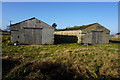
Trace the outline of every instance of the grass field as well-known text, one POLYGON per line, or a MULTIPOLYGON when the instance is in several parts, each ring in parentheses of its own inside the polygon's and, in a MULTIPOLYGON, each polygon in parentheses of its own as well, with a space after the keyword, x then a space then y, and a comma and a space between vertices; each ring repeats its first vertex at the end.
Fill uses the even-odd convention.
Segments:
POLYGON ((3 80, 86 80, 91 79, 89 80, 97 79, 101 80, 106 79, 104 80, 118 79, 120 75, 119 72, 120 68, 119 63, 119 57, 118 53, 120 52, 118 48, 118 44, 117 43, 105 44, 100 44, 88 46, 81 46, 81 45, 76 43, 66 44, 46 45, 19 45, 15 46, 11 43, 10 42, 10 34, 4 34, 2 37, 2 53, 3 59, 2 57, 3 63, 3 80))

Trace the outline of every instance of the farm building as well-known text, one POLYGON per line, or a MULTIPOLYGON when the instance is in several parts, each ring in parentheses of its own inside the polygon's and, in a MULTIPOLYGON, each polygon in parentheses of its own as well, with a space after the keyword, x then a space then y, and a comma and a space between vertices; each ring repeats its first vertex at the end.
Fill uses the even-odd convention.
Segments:
POLYGON ((64 42, 71 42, 70 38, 71 40, 72 38, 72 42, 84 43, 87 44, 85 43, 92 44, 107 43, 109 43, 109 36, 110 30, 107 29, 101 25, 97 23, 94 23, 94 24, 79 26, 77 26, 64 29, 59 29, 56 31, 54 33, 56 40, 55 38, 55 42, 61 42, 59 41, 64 42))
POLYGON ((120 33, 116 33, 114 37, 116 38, 120 38, 120 33))
POLYGON ((43 22, 39 20, 34 17, 32 18, 27 20, 14 24, 11 25, 11 41, 12 43, 17 42, 19 42, 25 44, 53 44, 54 42, 54 33, 53 35, 54 31, 54 28, 43 22))

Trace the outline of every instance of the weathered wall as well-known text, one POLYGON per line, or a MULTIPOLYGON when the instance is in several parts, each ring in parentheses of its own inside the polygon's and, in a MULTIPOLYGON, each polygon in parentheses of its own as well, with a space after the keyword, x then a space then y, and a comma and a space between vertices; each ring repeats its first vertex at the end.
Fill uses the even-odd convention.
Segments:
POLYGON ((19 24, 15 25, 10 27, 12 28, 9 29, 13 30, 17 30, 21 29, 21 25, 19 24))
POLYGON ((90 33, 84 33, 81 38, 81 43, 90 43, 91 45, 92 41, 92 33, 88 32, 90 33))
MULTIPOLYGON (((110 31, 102 26, 98 24, 95 24, 86 28, 81 31, 82 30, 78 30, 64 31, 55 31, 54 34, 57 35, 64 35, 73 36, 77 36, 78 37, 78 41, 76 42, 81 43, 88 43, 93 44, 94 42, 93 36, 94 36, 93 32, 95 31, 97 33, 97 37, 98 39, 96 40, 100 40, 95 42, 98 43, 96 42, 101 43, 109 43, 109 35, 110 31), (98 35, 99 34, 101 35, 98 35)), ((65 37, 62 38, 65 39, 65 37)))
POLYGON ((48 25, 50 28, 50 26, 43 22, 36 19, 32 19, 32 20, 25 21, 20 24, 22 30, 23 27, 34 28, 48 28, 48 25))
MULTIPOLYGON (((53 44, 54 40, 54 34, 53 36, 54 30, 55 29, 50 27, 50 26, 43 22, 36 19, 30 19, 32 20, 27 20, 16 24, 11 26, 11 41, 12 43, 16 41, 20 42, 21 43, 26 43, 25 40, 26 40, 25 33, 25 29, 23 28, 43 28, 42 33, 41 32, 42 36, 42 38, 41 42, 42 40, 41 44, 53 44)), ((36 38, 33 40, 38 39, 39 35, 39 34, 36 33, 32 35, 35 37, 30 36, 32 37, 30 38, 36 38), (38 38, 37 36, 38 34, 38 38)), ((28 43, 31 44, 37 44, 35 43, 28 43)), ((28 33, 28 34, 32 33, 32 31, 28 33)), ((35 41, 38 43, 38 40, 35 41)))
POLYGON ((120 38, 120 34, 117 34, 113 37, 117 38, 120 38))
POLYGON ((86 35, 82 36, 82 43, 91 43, 92 45, 92 38, 93 34, 92 36, 92 31, 102 31, 102 43, 109 43, 109 35, 110 31, 98 24, 94 24, 96 25, 93 25, 87 28, 82 30, 82 33, 86 35))
POLYGON ((11 31, 11 42, 13 43, 17 41, 21 43, 24 43, 24 38, 25 40, 24 35, 24 29, 21 29, 17 31, 11 31))
POLYGON ((109 33, 103 32, 103 38, 102 43, 109 43, 109 39, 110 37, 109 33))
POLYGON ((20 43, 24 43, 25 38, 24 37, 24 29, 20 29, 19 32, 19 41, 20 43))
POLYGON ((24 39, 25 37, 24 42, 26 44, 42 44, 42 29, 38 28, 40 29, 33 28, 35 29, 28 28, 30 29, 24 29, 24 39))
POLYGON ((53 32, 54 34, 54 29, 48 28, 43 28, 42 33, 42 44, 53 44, 54 42, 54 35, 53 32))
MULTIPOLYGON (((68 40, 71 39, 69 36, 73 36, 73 37, 76 36, 78 38, 78 41, 76 42, 81 43, 81 36, 82 36, 82 34, 81 35, 82 31, 81 30, 72 30, 72 31, 56 31, 54 32, 55 35, 65 35, 65 36, 62 36, 60 38, 63 37, 63 39, 65 39, 66 40, 68 38, 68 40), (66 37, 65 37, 66 36, 66 37)), ((73 38, 74 41, 76 41, 76 38, 73 38)))
POLYGON ((19 41, 18 40, 19 31, 11 31, 11 42, 14 43, 15 41, 19 41))

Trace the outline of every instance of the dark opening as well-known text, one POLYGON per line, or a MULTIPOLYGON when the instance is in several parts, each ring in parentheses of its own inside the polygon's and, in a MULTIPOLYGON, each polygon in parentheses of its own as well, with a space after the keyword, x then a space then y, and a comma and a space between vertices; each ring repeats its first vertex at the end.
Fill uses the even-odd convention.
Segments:
POLYGON ((55 44, 66 43, 77 43, 78 39, 78 37, 77 36, 73 36, 63 35, 55 35, 54 38, 54 42, 55 44))

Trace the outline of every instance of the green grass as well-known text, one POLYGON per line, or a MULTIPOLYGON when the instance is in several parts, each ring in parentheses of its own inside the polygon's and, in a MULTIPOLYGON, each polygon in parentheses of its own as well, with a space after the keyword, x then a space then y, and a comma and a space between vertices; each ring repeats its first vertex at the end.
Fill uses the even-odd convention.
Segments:
MULTIPOLYGON (((9 72, 8 72, 3 75, 3 79, 7 79, 11 80, 15 79, 19 80, 20 79, 28 79, 55 80, 60 80, 66 78, 70 80, 76 79, 77 80, 81 79, 86 80, 87 78, 92 79, 104 79, 119 78, 119 72, 118 74, 119 66, 119 58, 118 52, 119 54, 118 44, 100 44, 88 46, 81 46, 80 44, 76 43, 66 44, 46 45, 19 45, 15 46, 11 43, 10 42, 10 34, 6 35, 3 35, 2 45, 2 49, 3 55, 2 53, 3 59, 4 60, 11 61, 11 64, 14 64, 9 70, 9 72), (19 64, 12 62, 13 61, 18 61, 19 64), (54 77, 59 77, 56 79, 52 77, 54 77), (46 71, 47 69, 48 71, 48 72, 46 71), (66 77, 70 76, 69 77, 69 78, 66 77)), ((7 63, 2 63, 4 64, 3 71, 6 70, 7 66, 7 63)))

